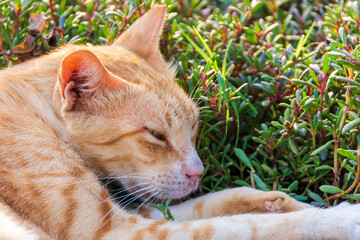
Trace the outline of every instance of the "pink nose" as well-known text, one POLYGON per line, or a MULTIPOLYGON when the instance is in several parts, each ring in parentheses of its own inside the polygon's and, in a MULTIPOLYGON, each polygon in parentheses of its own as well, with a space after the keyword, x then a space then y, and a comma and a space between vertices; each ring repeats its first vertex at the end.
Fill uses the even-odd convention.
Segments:
POLYGON ((187 178, 188 177, 190 179, 193 184, 195 184, 201 174, 203 173, 204 169, 204 168, 199 158, 198 160, 185 165, 184 168, 184 172, 187 178))
POLYGON ((186 173, 186 177, 188 177, 192 183, 193 184, 195 184, 198 179, 200 175, 187 175, 186 173))

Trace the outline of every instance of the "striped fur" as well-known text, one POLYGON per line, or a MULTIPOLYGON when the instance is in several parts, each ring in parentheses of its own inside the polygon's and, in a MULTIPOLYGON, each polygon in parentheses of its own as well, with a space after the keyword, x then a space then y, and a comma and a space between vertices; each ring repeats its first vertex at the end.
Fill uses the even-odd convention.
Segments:
POLYGON ((165 11, 164 6, 155 6, 128 30, 111 46, 65 46, 50 54, 0 72, 0 239, 234 239, 360 239, 360 207, 356 205, 343 205, 328 209, 317 209, 298 202, 281 192, 264 192, 247 188, 237 188, 207 195, 170 207, 177 221, 165 222, 156 210, 143 207, 138 214, 132 214, 114 202, 97 178, 106 177, 120 182, 139 198, 148 199, 181 198, 196 189, 203 168, 194 148, 198 124, 198 111, 193 103, 174 81, 174 71, 169 68, 162 58, 157 47, 165 11))

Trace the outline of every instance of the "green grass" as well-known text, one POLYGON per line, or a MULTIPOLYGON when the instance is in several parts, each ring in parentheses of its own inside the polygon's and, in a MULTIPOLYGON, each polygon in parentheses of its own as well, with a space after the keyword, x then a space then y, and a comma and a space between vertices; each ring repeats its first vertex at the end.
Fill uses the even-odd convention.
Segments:
POLYGON ((186 0, 178 1, 126 1, 119 3, 107 0, 73 1, 23 1, 17 0, 0 2, 1 14, 0 67, 4 68, 53 49, 62 44, 111 44, 126 28, 155 3, 162 2, 167 4, 169 13, 161 40, 161 50, 167 60, 178 66, 178 82, 196 102, 201 109, 201 128, 196 148, 205 165, 205 173, 202 179, 201 190, 205 192, 240 186, 251 186, 264 190, 281 190, 300 200, 312 202, 318 205, 333 204, 336 193, 337 200, 360 201, 359 185, 360 169, 359 163, 360 85, 360 5, 354 1, 303 1, 299 3, 283 0, 238 2, 229 0, 215 1, 186 0), (37 13, 49 18, 43 33, 34 34, 32 40, 35 45, 18 55, 13 54, 15 46, 21 43, 29 34, 28 24, 31 13, 37 13))

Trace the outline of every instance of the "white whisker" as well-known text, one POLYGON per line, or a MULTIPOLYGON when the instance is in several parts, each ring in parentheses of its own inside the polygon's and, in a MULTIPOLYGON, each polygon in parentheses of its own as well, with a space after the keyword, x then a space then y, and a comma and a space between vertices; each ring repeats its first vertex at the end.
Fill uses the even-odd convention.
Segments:
POLYGON ((152 182, 143 182, 145 183, 140 183, 136 185, 129 187, 122 188, 124 189, 120 191, 117 191, 115 194, 111 195, 107 198, 99 203, 99 205, 106 201, 110 200, 111 199, 115 200, 120 198, 115 198, 115 196, 116 196, 131 189, 142 186, 143 185, 145 185, 150 183, 152 182))
MULTIPOLYGON (((102 216, 102 218, 97 224, 97 225, 102 223, 107 216, 117 207, 119 206, 117 205, 116 205, 107 212, 103 218, 102 216)), ((139 195, 130 199, 131 201, 132 199, 132 201, 128 203, 128 204, 145 194, 148 194, 146 193, 151 192, 155 190, 153 189, 148 190, 150 191, 146 191, 146 192, 139 195)), ((119 209, 117 213, 115 213, 112 217, 119 213, 120 212, 125 208, 123 207, 119 209)), ((125 200, 128 196, 132 196, 129 194, 122 200, 125 200)), ((145 190, 146 188, 142 189, 139 190, 135 192, 137 192, 141 190, 145 190)), ((106 224, 110 219, 108 221, 103 224, 106 225, 106 224)), ((128 202, 127 200, 126 202, 128 202)))
POLYGON ((146 199, 134 210, 132 214, 136 214, 141 207, 154 196, 156 196, 159 192, 159 190, 156 191, 158 192, 156 192, 151 195, 146 199))
MULTIPOLYGON (((152 192, 158 190, 156 189, 150 189, 150 190, 135 197, 129 200, 133 200, 132 201, 127 203, 126 205, 119 209, 117 211, 114 215, 111 216, 114 217, 125 209, 125 207, 126 207, 132 202, 144 195, 152 192)), ((108 214, 112 211, 113 211, 114 208, 113 208, 102 218, 100 224, 108 214)), ((107 222, 111 220, 110 219, 104 223, 105 226, 107 222)))
POLYGON ((157 188, 153 188, 146 192, 136 196, 123 203, 124 204, 126 205, 122 206, 122 209, 125 209, 126 207, 137 199, 138 199, 142 196, 150 193, 154 191, 157 191, 157 188))

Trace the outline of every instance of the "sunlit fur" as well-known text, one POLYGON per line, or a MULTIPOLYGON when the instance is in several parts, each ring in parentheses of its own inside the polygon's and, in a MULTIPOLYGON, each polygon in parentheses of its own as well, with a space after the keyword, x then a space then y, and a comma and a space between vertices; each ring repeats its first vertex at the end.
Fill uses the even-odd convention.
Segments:
POLYGON ((300 239, 360 239, 360 228, 358 222, 360 218, 359 205, 344 205, 326 210, 313 208, 297 201, 282 192, 264 192, 248 188, 237 188, 211 194, 170 207, 175 218, 175 222, 157 221, 145 218, 162 219, 161 213, 153 208, 136 209, 141 215, 132 214, 124 207, 135 199, 140 197, 146 200, 183 197, 196 188, 199 175, 204 171, 194 147, 198 125, 198 111, 194 104, 174 81, 174 70, 168 67, 158 51, 158 36, 162 26, 165 12, 165 6, 156 6, 137 21, 111 46, 65 46, 50 54, 0 72, 0 239, 128 239, 300 239), (105 177, 110 181, 120 181, 135 197, 121 199, 122 206, 117 205, 99 180, 105 177), (226 217, 210 218, 224 215, 235 215, 226 217), (260 213, 278 212, 270 214, 260 213))
MULTIPOLYGON (((14 67, 9 71, 3 73, 10 79, 24 80, 28 82, 45 97, 48 102, 53 102, 57 112, 66 123, 67 128, 79 152, 97 172, 101 176, 121 176, 132 173, 148 173, 150 185, 166 193, 161 194, 163 198, 172 197, 181 197, 189 193, 189 182, 184 174, 180 172, 182 163, 192 156, 198 125, 198 110, 180 87, 176 84, 173 71, 166 68, 156 71, 145 61, 136 55, 123 48, 115 46, 67 46, 54 53, 14 67), (129 83, 123 88, 112 90, 98 88, 93 90, 87 87, 87 91, 93 91, 90 97, 83 96, 79 110, 61 113, 62 101, 58 90, 55 86, 57 72, 62 58, 68 54, 80 49, 87 49, 94 53, 111 73, 125 80, 129 83), (166 142, 157 141, 145 128, 149 128, 166 135, 166 142), (53 63, 44 68, 45 62, 53 63)), ((127 186, 137 184, 141 179, 126 179, 121 182, 127 186)))
MULTIPOLYGON (((198 123, 198 111, 192 102, 176 84, 172 74, 166 69, 162 72, 156 72, 142 59, 124 49, 117 47, 88 47, 114 75, 126 80, 126 86, 117 90, 95 90, 95 94, 89 98, 84 97, 81 107, 84 111, 73 111, 61 113, 69 131, 80 153, 88 162, 91 167, 97 170, 100 176, 121 176, 132 173, 147 173, 151 177, 149 185, 166 191, 162 197, 181 197, 189 193, 187 177, 181 172, 181 164, 193 155, 198 123), (145 129, 149 128, 166 136, 166 141, 160 141, 155 138, 145 129)), ((121 182, 127 186, 135 185, 141 180, 126 179, 121 182)), ((55 103, 62 101, 56 90, 55 103)), ((65 48, 65 52, 69 52, 69 48, 65 48)))

